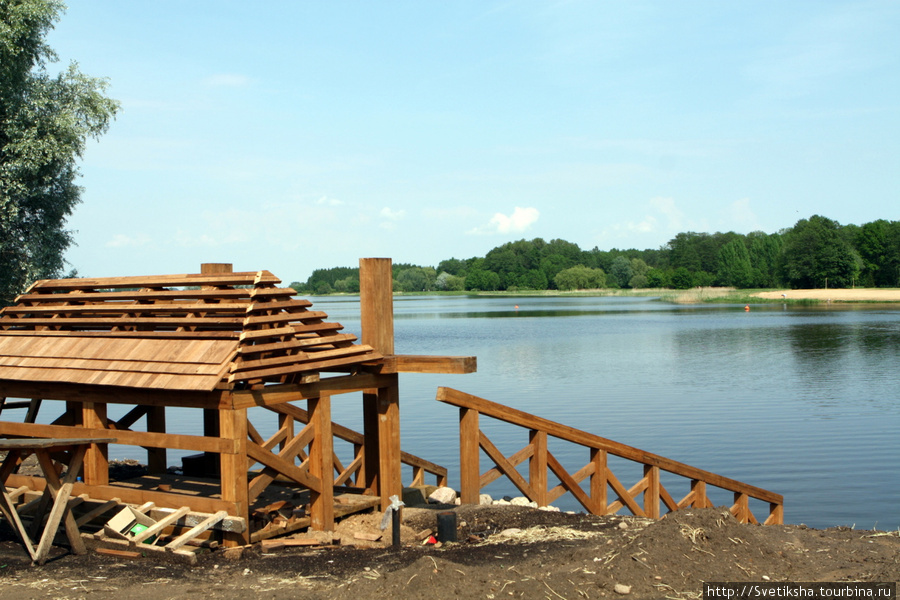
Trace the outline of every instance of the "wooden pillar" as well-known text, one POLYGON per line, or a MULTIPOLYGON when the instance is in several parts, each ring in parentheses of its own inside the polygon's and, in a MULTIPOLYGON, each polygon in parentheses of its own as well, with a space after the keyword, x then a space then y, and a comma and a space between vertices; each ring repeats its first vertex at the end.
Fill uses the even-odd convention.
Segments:
POLYGON ((547 506, 548 502, 547 489, 547 474, 548 464, 547 466, 548 440, 547 433, 539 430, 530 430, 529 435, 529 439, 533 449, 533 453, 529 460, 529 483, 536 495, 531 501, 537 502, 538 506, 547 506))
MULTIPOLYGON (((167 470, 167 452, 165 448, 147 448, 148 460, 148 472, 151 474, 164 474, 167 470)), ((165 410, 165 406, 153 406, 149 408, 147 415, 147 432, 165 433, 166 429, 165 410)))
MULTIPOLYGON (((389 385, 375 390, 366 390, 363 395, 365 464, 365 488, 381 496, 383 510, 389 505, 391 495, 402 496, 402 479, 400 450, 399 376, 393 374, 389 385)), ((362 343, 370 346, 385 356, 394 355, 394 346, 391 260, 384 258, 360 259, 360 299, 362 343)))
POLYGON ((479 505, 480 499, 480 473, 479 414, 476 410, 468 408, 460 408, 460 499, 462 503, 479 505))
MULTIPOLYGON (((249 524, 249 500, 247 474, 248 469, 247 448, 248 423, 247 418, 247 409, 219 409, 220 437, 234 441, 233 452, 220 454, 221 474, 221 491, 222 501, 235 502, 240 517, 245 518, 249 524)), ((226 533, 225 545, 244 545, 249 543, 249 530, 239 534, 235 533, 226 533)))
POLYGON ((691 480, 691 490, 693 494, 693 498, 691 504, 692 507, 699 508, 703 508, 712 507, 712 505, 709 501, 706 495, 706 482, 699 480, 691 480))
POLYGON ((647 486, 643 493, 644 511, 648 518, 660 519, 660 472, 659 467, 650 465, 644 465, 644 476, 647 480, 647 486))
MULTIPOLYGON (((91 444, 85 453, 83 467, 83 480, 88 485, 108 485, 109 481, 108 464, 108 444, 91 444)), ((82 423, 85 428, 103 429, 107 428, 107 404, 101 403, 84 402, 82 406, 82 423)))
POLYGON ((318 493, 315 489, 310 491, 310 516, 312 529, 317 530, 332 531, 334 527, 333 472, 333 444, 331 414, 331 397, 326 395, 318 398, 309 398, 308 403, 309 422, 314 425, 314 436, 310 446, 309 455, 310 475, 318 478, 321 482, 321 489, 318 493))
MULTIPOLYGON (((219 410, 215 409, 203 409, 203 435, 207 437, 218 437, 220 433, 219 410)), ((230 263, 202 263, 200 271, 201 275, 210 275, 227 274, 233 272, 233 265, 230 263)), ((205 452, 204 469, 209 472, 214 473, 217 466, 220 473, 222 471, 218 454, 210 452, 205 452)))
POLYGON ((595 448, 590 448, 590 460, 593 467, 593 472, 590 478, 590 496, 593 503, 593 507, 592 514, 605 515, 608 509, 608 498, 607 451, 595 448))

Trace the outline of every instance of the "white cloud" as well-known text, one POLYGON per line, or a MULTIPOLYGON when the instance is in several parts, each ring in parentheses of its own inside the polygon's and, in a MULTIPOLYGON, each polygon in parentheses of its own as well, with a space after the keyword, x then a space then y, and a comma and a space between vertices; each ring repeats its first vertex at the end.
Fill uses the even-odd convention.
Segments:
POLYGON ((381 217, 394 221, 401 219, 406 215, 406 211, 402 209, 398 210, 393 210, 388 207, 383 207, 380 212, 381 217))
POLYGON ((203 80, 204 85, 212 87, 244 87, 250 84, 251 79, 241 74, 225 73, 212 75, 203 80))
POLYGON ((338 199, 325 196, 323 196, 315 202, 320 205, 333 206, 340 206, 344 204, 344 202, 338 199))
POLYGON ((496 213, 490 220, 486 226, 473 230, 469 233, 497 233, 501 234, 518 233, 522 232, 526 230, 539 219, 540 213, 536 208, 531 207, 527 208, 515 207, 513 214, 508 216, 501 213, 496 213))
POLYGON ((105 247, 118 248, 144 246, 151 242, 151 238, 145 234, 138 234, 134 236, 131 236, 123 234, 115 234, 111 240, 107 241, 105 247))

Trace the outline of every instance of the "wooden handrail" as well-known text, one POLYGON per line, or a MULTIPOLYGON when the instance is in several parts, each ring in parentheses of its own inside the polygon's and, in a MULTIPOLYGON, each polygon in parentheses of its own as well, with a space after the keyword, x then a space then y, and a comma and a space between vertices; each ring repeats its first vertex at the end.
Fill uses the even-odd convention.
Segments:
MULTIPOLYGON (((424 485, 425 474, 434 475, 438 486, 447 486, 448 472, 446 468, 406 452, 401 452, 401 463, 413 468, 413 485, 424 485)), ((349 478, 351 474, 351 468, 358 470, 362 463, 360 456, 364 446, 364 435, 337 423, 332 423, 332 432, 335 437, 352 444, 355 449, 355 457, 351 464, 339 474, 337 484, 344 484, 349 478)), ((285 403, 265 407, 269 410, 289 416, 302 423, 308 423, 309 416, 307 411, 291 404, 285 403)), ((335 458, 336 465, 339 464, 335 458)))
POLYGON ((462 495, 470 499, 477 498, 479 492, 464 488, 480 487, 505 474, 531 499, 545 505, 550 495, 546 489, 546 472, 549 467, 562 482, 562 490, 556 497, 569 490, 584 507, 593 512, 625 507, 648 516, 658 516, 658 505, 661 500, 670 510, 707 504, 705 484, 733 492, 736 500, 732 510, 740 520, 755 521, 747 506, 747 499, 753 498, 770 503, 770 516, 765 523, 781 523, 783 511, 783 496, 779 494, 626 445, 534 415, 447 387, 438 387, 436 400, 460 407, 462 495), (503 456, 477 427, 477 415, 484 415, 532 431, 529 445, 508 459, 503 456), (589 465, 571 476, 547 450, 546 435, 589 448, 592 454, 589 465), (644 478, 627 491, 605 465, 607 453, 645 465, 644 478), (659 482, 659 469, 692 480, 692 490, 681 502, 676 502, 659 482), (619 501, 606 506, 606 485, 592 483, 592 494, 589 498, 578 485, 578 481, 601 474, 601 481, 607 481, 619 497, 619 501), (478 448, 485 450, 497 466, 477 479, 471 474, 478 470, 478 448), (513 468, 528 458, 532 483, 525 482, 513 468), (634 498, 641 493, 645 494, 643 510, 634 503, 634 498))

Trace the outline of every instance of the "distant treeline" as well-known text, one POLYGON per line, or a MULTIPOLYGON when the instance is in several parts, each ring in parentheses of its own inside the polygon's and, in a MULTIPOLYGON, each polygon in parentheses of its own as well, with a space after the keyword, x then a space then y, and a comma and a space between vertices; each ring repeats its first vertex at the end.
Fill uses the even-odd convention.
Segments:
MULTIPOLYGON (((697 286, 731 286, 739 288, 795 288, 900 287, 900 221, 879 220, 862 225, 844 225, 822 216, 815 215, 777 233, 680 233, 659 249, 583 250, 576 244, 560 239, 546 241, 540 238, 510 242, 494 248, 483 257, 443 260, 436 267, 401 264, 393 264, 394 290, 407 292, 429 291, 564 290, 611 288, 665 288, 686 289, 697 286)), ((305 283, 294 282, 291 287, 304 294, 355 293, 359 291, 359 268, 337 267, 315 270, 305 283)))

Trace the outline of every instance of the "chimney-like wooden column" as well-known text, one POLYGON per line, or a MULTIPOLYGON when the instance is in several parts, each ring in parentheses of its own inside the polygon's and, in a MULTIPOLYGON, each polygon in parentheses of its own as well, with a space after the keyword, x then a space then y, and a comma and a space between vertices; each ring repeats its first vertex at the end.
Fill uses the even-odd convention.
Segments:
MULTIPOLYGON (((397 374, 389 375, 390 385, 372 390, 366 390, 363 395, 365 461, 363 469, 363 477, 367 491, 380 495, 383 510, 390 504, 389 497, 393 495, 402 496, 400 441, 399 388, 397 374)), ((385 356, 394 354, 393 308, 392 299, 392 261, 386 258, 360 259, 360 300, 362 341, 385 356)))

